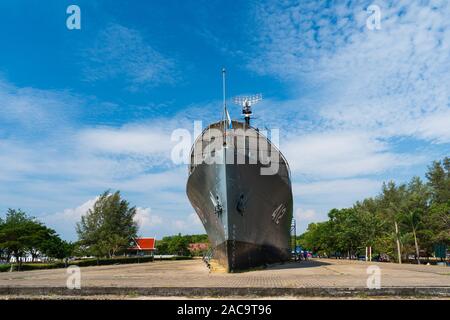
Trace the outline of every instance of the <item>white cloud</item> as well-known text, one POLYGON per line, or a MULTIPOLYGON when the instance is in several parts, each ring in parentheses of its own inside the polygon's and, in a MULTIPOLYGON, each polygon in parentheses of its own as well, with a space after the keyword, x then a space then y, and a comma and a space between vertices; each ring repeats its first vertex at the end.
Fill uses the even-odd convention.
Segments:
POLYGON ((368 197, 374 197, 381 191, 382 180, 371 178, 350 178, 344 179, 322 180, 303 182, 298 178, 293 180, 293 192, 294 200, 295 216, 297 220, 297 228, 300 232, 304 231, 310 222, 323 221, 327 220, 327 213, 333 208, 342 208, 351 207, 355 202, 368 197))
POLYGON ((74 208, 68 208, 56 213, 44 215, 38 218, 53 228, 66 239, 75 240, 76 238, 75 234, 76 223, 80 221, 82 216, 83 216, 87 213, 89 209, 92 209, 98 197, 88 200, 82 204, 74 208))
POLYGON ((396 166, 409 165, 414 161, 406 156, 399 155, 389 151, 389 145, 362 132, 350 132, 330 131, 332 132, 315 133, 298 136, 290 137, 285 143, 281 142, 281 148, 289 160, 290 167, 293 172, 325 178, 342 177, 349 177, 361 175, 366 175, 379 173, 395 167, 396 166))
POLYGON ((139 31, 117 24, 110 24, 104 30, 100 32, 92 48, 86 50, 86 56, 89 62, 85 68, 86 79, 90 81, 117 79, 124 78, 129 85, 129 89, 135 90, 142 86, 157 86, 163 83, 174 83, 176 76, 175 62, 171 59, 166 57, 148 44, 143 36, 139 31))
POLYGON ((10 125, 19 126, 21 131, 31 129, 36 130, 55 129, 55 127, 62 127, 68 120, 70 116, 76 114, 76 106, 81 103, 81 99, 67 91, 47 90, 43 90, 30 87, 19 87, 9 82, 4 79, 0 78, 0 136, 6 126, 10 125))
MULTIPOLYGON (((121 190, 126 197, 132 195, 132 204, 139 204, 143 211, 137 216, 144 228, 158 223, 160 216, 153 213, 164 212, 164 216, 171 216, 190 207, 185 195, 185 181, 188 169, 184 166, 175 166, 170 159, 170 150, 172 146, 170 139, 170 129, 182 124, 176 119, 154 119, 151 124, 131 123, 122 127, 75 128, 70 126, 59 128, 56 119, 49 118, 56 133, 43 136, 36 133, 35 128, 31 131, 40 139, 32 140, 29 136, 11 135, 11 132, 20 132, 24 125, 18 120, 1 113, 0 123, 8 122, 0 130, 0 211, 3 212, 9 207, 24 209, 30 214, 47 222, 67 239, 75 240, 75 224, 86 210, 86 203, 66 210, 68 204, 77 204, 108 189, 121 190), (145 209, 150 206, 154 209, 149 217, 145 209), (18 126, 8 126, 12 120, 19 122, 18 126), (9 135, 3 134, 2 129, 8 130, 9 135)), ((20 101, 24 99, 34 102, 26 91, 16 88, 11 95, 11 100, 20 101)), ((46 100, 39 100, 31 106, 46 111, 46 100)), ((156 234, 172 233, 171 228, 161 228, 156 234)), ((54 97, 49 93, 42 92, 42 96, 54 97)))
POLYGON ((183 219, 178 219, 174 221, 174 225, 175 229, 179 232, 192 234, 199 233, 205 233, 205 231, 201 222, 198 216, 194 211, 193 213, 189 214, 190 215, 183 219))
POLYGON ((45 216, 43 218, 49 221, 63 221, 73 223, 78 222, 82 219, 80 218, 85 215, 89 210, 93 208, 94 205, 98 198, 99 197, 96 197, 85 202, 79 206, 78 207, 65 209, 61 212, 58 212, 54 214, 45 216))
MULTIPOLYGON (((378 193, 382 180, 396 175, 385 174, 395 169, 431 160, 432 155, 413 154, 410 147, 402 148, 409 153, 397 152, 390 138, 407 136, 439 144, 450 142, 449 103, 450 63, 449 2, 440 2, 436 11, 431 3, 382 3, 382 31, 370 31, 365 28, 365 8, 369 1, 350 4, 338 2, 327 8, 316 2, 276 3, 258 5, 256 26, 259 30, 252 50, 241 50, 250 59, 249 68, 260 73, 275 76, 290 84, 291 100, 278 101, 269 99, 259 104, 257 114, 263 119, 254 121, 280 128, 286 140, 281 141, 281 149, 286 155, 292 169, 296 211, 300 218, 323 219, 330 208, 350 205, 355 201, 378 193), (302 183, 301 175, 307 175, 313 182, 302 183), (404 14, 397 16, 403 6, 404 14)), ((173 115, 163 123, 156 119, 151 123, 132 123, 119 127, 54 128, 83 104, 72 93, 19 87, 0 80, 0 124, 17 124, 17 130, 0 126, 0 203, 6 206, 33 208, 34 213, 48 212, 48 208, 63 208, 83 202, 108 188, 121 190, 140 206, 139 222, 147 227, 158 226, 158 232, 204 232, 196 214, 183 215, 190 207, 185 194, 187 170, 184 166, 176 167, 169 162, 170 141, 169 128, 180 126, 180 118, 198 118, 204 108, 189 106, 185 110, 198 110, 173 115), (15 133, 35 124, 53 127, 56 137, 47 138, 37 134, 38 141, 30 142, 29 137, 21 140, 15 133)), ((132 89, 174 82, 175 62, 153 48, 139 32, 119 25, 111 25, 100 33, 93 48, 87 52, 86 76, 90 81, 121 79, 132 89)), ((73 234, 74 224, 68 223, 86 209, 80 206, 73 209, 56 209, 55 219, 67 234, 73 234)), ((218 120, 212 113, 200 115, 205 120, 218 120)))
POLYGON ((449 1, 423 2, 381 2, 382 29, 373 31, 367 29, 364 25, 369 14, 365 11, 370 2, 335 3, 331 6, 315 2, 286 1, 258 5, 256 13, 259 29, 256 35, 258 50, 254 50, 248 66, 254 71, 276 76, 291 82, 293 88, 302 94, 309 89, 322 103, 316 111, 322 117, 318 125, 335 128, 370 132, 380 137, 410 136, 439 143, 450 143, 447 129, 450 125, 448 114, 450 100, 450 92, 447 85, 450 81, 450 60, 448 54, 450 47, 450 5, 449 1), (422 123, 425 118, 442 119, 433 126, 422 123))
POLYGON ((187 224, 186 221, 178 219, 174 221, 174 225, 176 230, 184 230, 187 228, 187 224))
POLYGON ((380 191, 382 182, 378 180, 366 178, 353 178, 349 179, 323 180, 308 182, 294 182, 293 187, 293 193, 300 204, 304 204, 305 201, 309 204, 325 204, 325 206, 333 206, 340 207, 349 206, 356 201, 371 196, 375 196, 380 191))
POLYGON ((297 221, 313 221, 317 219, 317 214, 315 210, 311 209, 306 209, 298 208, 295 212, 294 216, 297 221))
POLYGON ((375 196, 380 192, 381 188, 382 180, 370 178, 353 178, 343 179, 321 180, 302 182, 298 178, 293 181, 292 189, 294 198, 295 217, 298 223, 297 230, 304 231, 310 222, 319 221, 323 221, 327 219, 328 211, 334 208, 344 208, 351 207, 356 201, 375 196))
POLYGON ((141 233, 145 233, 145 230, 147 230, 161 224, 163 220, 160 216, 152 213, 150 208, 143 208, 137 207, 136 210, 135 221, 138 223, 139 229, 141 233))
MULTIPOLYGON (((275 77, 289 85, 290 101, 273 101, 261 106, 261 112, 273 126, 281 128, 281 151, 286 155, 292 170, 295 205, 307 216, 315 212, 317 220, 324 220, 330 208, 351 206, 355 201, 378 194, 382 180, 397 179, 399 169, 406 168, 410 177, 412 167, 419 164, 423 167, 434 157, 428 144, 450 144, 450 88, 450 60, 448 54, 450 47, 450 5, 449 1, 421 2, 379 2, 382 17, 381 30, 370 31, 366 28, 367 8, 373 1, 333 2, 332 6, 324 2, 286 1, 270 1, 257 4, 254 12, 256 32, 252 34, 254 41, 246 54, 249 69, 256 73, 275 77), (420 147, 414 144, 420 140, 420 147)), ((299 220, 299 226, 306 228, 305 221, 299 220)))
POLYGON ((89 129, 85 130, 80 133, 80 138, 82 146, 87 148, 95 152, 103 152, 115 154, 125 154, 129 153, 134 154, 156 154, 167 153, 171 150, 170 133, 164 132, 158 128, 151 127, 127 126, 129 127, 115 128, 105 128, 89 129))
POLYGON ((8 140, 0 140, 0 159, 3 163, 0 167, 0 202, 9 207, 33 208, 39 213, 53 206, 59 207, 65 203, 76 203, 84 197, 99 194, 108 188, 142 196, 141 206, 148 207, 171 206, 175 212, 186 205, 185 192, 185 183, 187 176, 187 168, 183 166, 176 167, 172 165, 157 166, 150 154, 147 159, 141 157, 125 156, 115 153, 105 155, 78 148, 75 139, 65 145, 50 145, 43 143, 29 144, 8 140))
POLYGON ((450 109, 440 113, 433 114, 423 118, 416 129, 418 134, 426 139, 433 141, 437 143, 446 143, 450 142, 450 109))
MULTIPOLYGON (((82 216, 86 215, 89 210, 92 209, 99 197, 95 197, 74 208, 68 208, 63 210, 63 211, 45 215, 40 217, 44 222, 57 229, 66 232, 64 233, 74 235, 75 227, 76 223, 80 221, 82 216)), ((148 231, 156 226, 160 225, 163 221, 162 217, 156 214, 152 213, 150 208, 146 208, 136 207, 136 214, 134 220, 138 225, 140 233, 147 235, 148 231)))
POLYGON ((30 162, 26 160, 32 156, 31 152, 24 148, 18 147, 16 142, 12 140, 0 139, 0 163, 2 164, 0 167, 0 180, 5 182, 13 180, 17 177, 17 175, 31 171, 34 165, 30 162))

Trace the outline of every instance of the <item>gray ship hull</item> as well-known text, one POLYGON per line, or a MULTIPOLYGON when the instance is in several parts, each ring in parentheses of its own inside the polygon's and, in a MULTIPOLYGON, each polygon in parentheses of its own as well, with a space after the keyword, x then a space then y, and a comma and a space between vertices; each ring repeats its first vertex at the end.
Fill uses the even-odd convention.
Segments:
MULTIPOLYGON (((248 149, 241 150, 236 146, 228 145, 215 152, 216 159, 221 158, 225 160, 220 163, 208 164, 204 161, 191 167, 190 173, 187 184, 187 195, 205 228, 213 249, 213 257, 230 272, 276 262, 285 261, 290 258, 290 229, 292 217, 292 192, 288 165, 280 153, 280 168, 276 174, 266 175, 261 175, 261 169, 268 166, 257 161, 251 164, 252 156, 248 149), (229 163, 224 159, 236 158, 240 151, 245 159, 245 164, 229 163)), ((251 129, 253 135, 264 139, 257 130, 251 129)), ((233 121, 233 127, 244 127, 243 123, 233 121)), ((220 122, 209 127, 220 127, 220 122)), ((204 149, 201 145, 202 154, 204 149)))

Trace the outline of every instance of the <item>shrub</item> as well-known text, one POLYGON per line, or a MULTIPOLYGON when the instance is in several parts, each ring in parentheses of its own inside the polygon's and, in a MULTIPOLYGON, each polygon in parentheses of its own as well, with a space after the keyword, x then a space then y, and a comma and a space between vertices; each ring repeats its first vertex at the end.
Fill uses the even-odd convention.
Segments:
MULTIPOLYGON (((20 271, 24 271, 39 270, 48 269, 61 268, 65 266, 63 262, 59 262, 55 263, 23 263, 21 267, 20 271)), ((5 265, 0 265, 0 272, 6 272, 10 271, 11 265, 9 264, 3 264, 5 265)), ((18 266, 17 264, 13 264, 13 271, 18 271, 18 266)))
POLYGON ((141 257, 117 257, 113 258, 87 259, 69 262, 69 265, 76 265, 82 267, 88 266, 107 265, 121 264, 134 263, 147 262, 151 262, 154 260, 153 256, 145 256, 141 257))
POLYGON ((0 264, 0 272, 6 272, 10 270, 10 264, 0 264))
MULTIPOLYGON (((64 263, 60 262, 55 262, 57 263, 26 263, 22 264, 21 269, 21 271, 28 271, 37 270, 52 269, 61 268, 65 267, 64 263)), ((18 265, 14 265, 14 270, 17 270, 18 265)))
POLYGON ((192 259, 192 256, 175 256, 170 258, 172 259, 170 260, 188 260, 192 259))
MULTIPOLYGON (((142 257, 124 257, 108 258, 94 259, 96 258, 73 261, 69 262, 68 265, 75 265, 81 267, 93 266, 102 265, 109 265, 120 264, 152 262, 154 260, 152 256, 144 256, 142 257)), ((24 263, 21 267, 21 271, 41 270, 46 269, 64 268, 65 264, 62 262, 56 262, 54 263, 24 263)), ((0 272, 6 272, 10 270, 10 264, 2 264, 0 267, 0 272)), ((13 267, 14 272, 18 270, 18 266, 16 263, 13 267)))

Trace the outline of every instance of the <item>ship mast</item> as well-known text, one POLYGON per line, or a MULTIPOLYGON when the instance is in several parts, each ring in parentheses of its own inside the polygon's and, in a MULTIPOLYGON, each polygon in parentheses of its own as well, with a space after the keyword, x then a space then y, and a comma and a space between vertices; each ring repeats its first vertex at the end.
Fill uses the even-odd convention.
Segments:
POLYGON ((223 135, 223 145, 226 145, 226 131, 230 126, 231 128, 231 119, 227 109, 226 100, 226 69, 224 68, 222 69, 223 87, 223 135), (228 125, 227 127, 227 123, 228 121, 228 125))
POLYGON ((226 70, 224 67, 222 70, 223 89, 223 108, 224 132, 226 129, 225 123, 226 111, 227 111, 226 104, 226 70))

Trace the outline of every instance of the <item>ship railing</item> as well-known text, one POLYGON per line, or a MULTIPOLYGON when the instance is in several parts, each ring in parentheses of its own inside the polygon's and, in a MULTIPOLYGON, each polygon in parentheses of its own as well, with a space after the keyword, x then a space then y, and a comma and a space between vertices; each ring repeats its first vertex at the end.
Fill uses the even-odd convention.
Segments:
MULTIPOLYGON (((188 173, 191 174, 195 168, 197 164, 194 163, 195 156, 194 152, 197 145, 199 141, 203 140, 203 137, 206 131, 213 127, 220 126, 221 126, 222 121, 221 121, 211 125, 204 129, 200 135, 196 138, 191 148, 190 152, 190 156, 191 162, 188 168, 188 173)), ((268 137, 264 136, 260 131, 252 127, 250 128, 254 129, 257 133, 257 135, 262 137, 266 139, 279 155, 281 160, 280 163, 284 163, 286 167, 288 181, 291 177, 291 172, 290 167, 285 157, 281 152, 271 141, 268 137)), ((204 152, 203 154, 204 149, 202 144, 201 149, 201 155, 203 158, 204 152)), ((257 150, 249 150, 258 152, 258 148, 257 150)), ((233 126, 235 124, 234 120, 233 122, 233 126)))
MULTIPOLYGON (((291 174, 290 167, 285 157, 276 145, 272 143, 270 139, 258 131, 257 130, 258 135, 259 135, 265 138, 274 149, 275 147, 275 149, 279 155, 283 163, 285 164, 287 172, 287 177, 290 181, 291 174)), ((281 164, 281 161, 280 162, 281 164)))
MULTIPOLYGON (((203 140, 203 137, 206 131, 214 127, 223 127, 222 123, 225 121, 220 121, 216 123, 210 125, 202 131, 202 132, 195 140, 192 146, 189 154, 191 159, 191 162, 188 168, 188 173, 191 174, 195 168, 197 164, 194 164, 194 157, 195 159, 194 151, 198 141, 201 140, 203 140)), ((203 146, 201 146, 202 150, 201 151, 201 155, 203 158, 203 146)))

